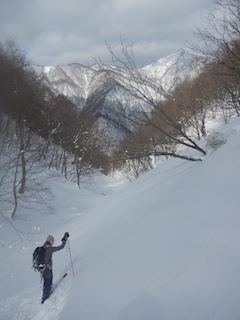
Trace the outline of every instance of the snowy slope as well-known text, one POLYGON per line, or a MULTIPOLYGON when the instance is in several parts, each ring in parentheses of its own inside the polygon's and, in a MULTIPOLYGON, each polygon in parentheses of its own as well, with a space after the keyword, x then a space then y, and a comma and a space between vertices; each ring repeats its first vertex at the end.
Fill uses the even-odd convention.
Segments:
POLYGON ((149 77, 161 82, 163 87, 166 92, 170 92, 179 84, 186 79, 190 80, 190 79, 195 77, 199 71, 201 67, 201 63, 193 58, 195 57, 191 49, 184 48, 180 50, 156 61, 142 68, 141 72, 149 77))
POLYGON ((226 138, 226 143, 206 156, 201 163, 193 163, 177 159, 168 160, 130 184, 119 178, 97 177, 92 185, 88 184, 80 191, 72 184, 55 178, 45 182, 51 188, 53 197, 49 203, 53 210, 52 214, 34 212, 21 212, 14 226, 29 233, 21 236, 21 244, 16 233, 1 219, 0 253, 2 258, 0 262, 0 319, 36 319, 133 320, 177 320, 195 319, 236 320, 240 318, 240 307, 239 303, 240 289, 239 271, 240 261, 239 249, 240 245, 240 200, 239 195, 240 119, 236 119, 219 130, 226 138), (38 275, 30 269, 31 254, 37 243, 44 241, 49 232, 55 236, 57 245, 65 231, 69 231, 71 250, 75 275, 73 277, 68 251, 64 250, 54 254, 54 274, 56 279, 68 269, 69 274, 49 300, 44 305, 40 305, 41 291, 38 275))
POLYGON ((83 106, 88 97, 99 87, 102 85, 100 78, 96 71, 93 67, 88 67, 80 64, 74 63, 69 65, 57 66, 51 66, 47 67, 43 66, 34 66, 34 69, 40 77, 44 79, 48 85, 52 88, 57 92, 63 94, 81 106, 83 106))

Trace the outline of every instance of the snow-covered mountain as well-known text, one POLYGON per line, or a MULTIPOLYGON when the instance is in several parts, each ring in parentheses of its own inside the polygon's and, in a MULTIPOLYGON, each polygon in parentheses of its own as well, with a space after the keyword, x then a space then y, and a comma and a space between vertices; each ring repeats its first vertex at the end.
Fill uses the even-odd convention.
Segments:
POLYGON ((129 112, 129 108, 133 111, 139 106, 139 102, 129 93, 134 86, 146 91, 157 101, 161 100, 166 94, 171 92, 180 82, 187 78, 194 77, 199 69, 199 64, 196 65, 193 52, 188 49, 181 49, 179 51, 137 70, 129 70, 117 68, 109 65, 100 65, 84 66, 76 63, 60 66, 33 66, 36 72, 55 92, 63 94, 81 108, 86 107, 101 124, 110 131, 107 133, 111 136, 117 136, 132 130, 130 123, 126 123, 124 112, 129 112), (119 109, 119 101, 121 101, 121 114, 115 111, 119 109))
MULTIPOLYGON (((98 65, 86 66, 77 63, 73 63, 68 65, 50 66, 34 66, 35 71, 57 92, 61 93, 76 102, 79 101, 79 106, 83 106, 86 101, 91 95, 95 91, 104 85, 107 86, 108 82, 104 79, 104 75, 99 73, 99 69, 98 65)), ((142 74, 151 79, 158 80, 162 87, 167 92, 172 91, 178 83, 190 75, 194 76, 196 73, 197 67, 194 63, 194 55, 189 49, 181 49, 175 53, 171 54, 152 63, 138 70, 142 74)), ((105 70, 110 70, 105 64, 105 70)), ((116 71, 115 76, 121 76, 116 71)), ((116 78, 117 83, 120 78, 116 78)))
POLYGON ((161 82, 162 86, 166 92, 170 92, 180 83, 186 79, 194 78, 197 74, 201 66, 200 62, 195 59, 195 56, 191 50, 185 48, 180 50, 175 53, 171 54, 164 58, 158 60, 142 68, 141 71, 149 77, 157 80, 161 82))
POLYGON ((93 66, 89 67, 80 64, 74 63, 73 64, 58 66, 34 66, 35 70, 40 77, 45 80, 46 83, 57 92, 63 94, 80 106, 84 105, 88 97, 92 94, 94 90, 100 86, 98 79, 97 73, 93 66))

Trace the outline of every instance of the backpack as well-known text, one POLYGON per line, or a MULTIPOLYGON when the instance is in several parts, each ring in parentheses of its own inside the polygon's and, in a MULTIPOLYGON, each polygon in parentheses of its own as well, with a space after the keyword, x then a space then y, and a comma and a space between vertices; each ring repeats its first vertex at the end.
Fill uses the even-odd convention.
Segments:
POLYGON ((34 268, 34 271, 42 271, 45 267, 45 252, 46 248, 42 246, 36 248, 33 253, 32 262, 33 263, 32 268, 34 268))

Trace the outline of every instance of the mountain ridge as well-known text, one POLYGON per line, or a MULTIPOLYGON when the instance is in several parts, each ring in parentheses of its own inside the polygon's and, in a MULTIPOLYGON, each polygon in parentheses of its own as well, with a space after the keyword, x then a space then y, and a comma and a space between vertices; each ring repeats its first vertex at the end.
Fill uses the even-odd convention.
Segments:
POLYGON ((101 123, 101 126, 108 131, 110 136, 121 136, 133 130, 132 126, 124 118, 124 112, 139 112, 139 97, 134 96, 131 92, 134 86, 146 91, 156 103, 160 102, 163 98, 169 94, 182 82, 186 79, 190 79, 196 76, 200 68, 200 64, 195 62, 195 58, 194 54, 190 49, 182 48, 176 52, 155 61, 139 69, 125 69, 105 64, 94 64, 90 66, 85 66, 79 63, 71 63, 66 65, 50 66, 32 66, 38 75, 52 90, 58 94, 63 94, 81 109, 86 107, 95 120, 101 123), (122 115, 117 114, 121 103, 122 115))
MULTIPOLYGON (((81 94, 84 99, 87 99, 92 89, 98 86, 94 81, 99 70, 97 70, 99 66, 98 64, 93 64, 89 67, 79 63, 69 63, 71 64, 52 66, 44 66, 34 65, 33 67, 39 76, 45 79, 46 82, 58 92, 63 94, 72 100, 72 97, 81 94), (64 86, 64 82, 69 85, 64 86)), ((188 76, 189 78, 189 71, 194 77, 198 66, 194 65, 194 54, 190 49, 182 48, 176 52, 155 61, 141 68, 136 70, 149 78, 161 80, 163 88, 168 92, 173 90, 176 85, 176 81, 173 80, 177 78, 184 80, 188 76), (172 79, 166 79, 167 77, 172 79)), ((108 65, 102 65, 106 71, 108 69, 108 65)))

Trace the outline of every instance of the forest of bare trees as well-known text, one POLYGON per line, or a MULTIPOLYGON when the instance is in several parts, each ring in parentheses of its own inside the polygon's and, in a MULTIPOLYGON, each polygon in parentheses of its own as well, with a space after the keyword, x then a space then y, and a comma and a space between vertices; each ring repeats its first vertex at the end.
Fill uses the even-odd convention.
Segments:
POLYGON ((104 173, 108 171, 107 141, 102 131, 98 128, 85 109, 80 111, 65 96, 55 94, 39 79, 14 41, 9 40, 0 46, 0 193, 1 209, 14 217, 19 204, 27 195, 32 196, 33 189, 32 184, 37 173, 44 168, 54 169, 61 173, 65 178, 74 181, 80 186, 81 178, 85 175, 89 175, 98 170, 104 173))

